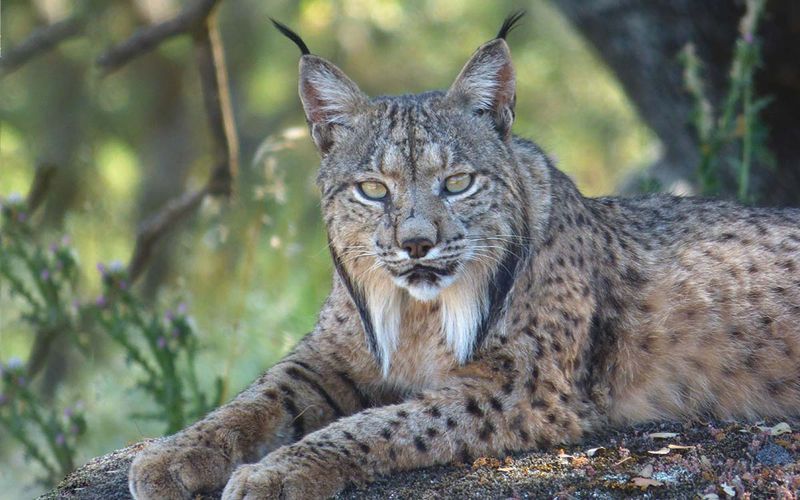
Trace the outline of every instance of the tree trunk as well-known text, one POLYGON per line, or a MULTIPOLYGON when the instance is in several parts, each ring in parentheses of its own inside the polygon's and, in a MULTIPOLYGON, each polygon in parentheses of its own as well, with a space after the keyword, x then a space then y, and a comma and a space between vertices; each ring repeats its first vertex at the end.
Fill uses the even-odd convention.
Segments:
MULTIPOLYGON (((728 87, 728 76, 732 52, 738 33, 739 20, 744 12, 744 2, 728 0, 604 0, 589 2, 581 0, 555 0, 555 4, 589 41, 615 74, 644 121, 663 142, 663 157, 647 171, 667 191, 683 182, 696 187, 696 170, 699 160, 697 140, 689 119, 693 104, 684 86, 678 54, 686 43, 693 42, 703 63, 708 95, 717 108, 728 87)), ((762 41, 764 64, 755 76, 757 95, 774 99, 761 115, 769 130, 768 146, 776 160, 775 168, 756 164, 752 173, 752 190, 758 203, 772 205, 800 205, 800 67, 797 50, 800 45, 800 4, 795 0, 770 0, 757 35, 762 41)), ((735 187, 723 179, 722 195, 734 197, 735 187)), ((622 191, 635 191, 635 183, 631 182, 622 191)))

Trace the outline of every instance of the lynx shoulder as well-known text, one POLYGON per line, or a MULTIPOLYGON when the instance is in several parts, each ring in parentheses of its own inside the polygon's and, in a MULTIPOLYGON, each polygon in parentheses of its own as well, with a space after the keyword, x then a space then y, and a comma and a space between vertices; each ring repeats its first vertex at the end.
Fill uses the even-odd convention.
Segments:
POLYGON ((352 481, 367 481, 380 474, 578 440, 586 432, 610 425, 705 415, 742 419, 800 414, 800 210, 748 208, 725 202, 666 196, 586 199, 533 143, 514 137, 515 74, 505 36, 519 17, 511 17, 495 38, 478 49, 447 91, 395 97, 368 98, 340 69, 311 53, 296 34, 277 24, 301 49, 299 91, 311 133, 322 157, 318 181, 334 267, 333 288, 314 329, 292 352, 234 400, 162 444, 145 450, 132 465, 130 485, 135 498, 184 498, 225 485, 224 498, 317 498, 333 494, 352 481))

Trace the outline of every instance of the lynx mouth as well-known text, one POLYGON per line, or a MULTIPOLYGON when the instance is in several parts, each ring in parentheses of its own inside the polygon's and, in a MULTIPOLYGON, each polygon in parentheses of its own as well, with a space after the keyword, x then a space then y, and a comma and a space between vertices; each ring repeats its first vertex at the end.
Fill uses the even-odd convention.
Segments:
POLYGON ((452 275, 452 271, 445 269, 441 269, 424 265, 416 265, 409 269, 399 274, 399 277, 404 279, 407 284, 412 285, 421 285, 426 284, 431 285, 435 285, 439 282, 441 278, 452 275))
POLYGON ((395 283, 400 287, 405 289, 414 298, 421 301, 428 301, 436 299, 441 291, 451 285, 455 280, 454 273, 455 269, 445 268, 440 268, 424 265, 415 265, 409 269, 398 274, 395 278, 395 283))

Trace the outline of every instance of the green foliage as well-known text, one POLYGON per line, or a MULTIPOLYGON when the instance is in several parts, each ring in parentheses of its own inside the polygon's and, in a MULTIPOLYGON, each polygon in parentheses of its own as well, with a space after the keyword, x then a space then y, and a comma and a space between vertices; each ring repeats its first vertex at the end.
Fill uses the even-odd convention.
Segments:
MULTIPOLYGON (((67 236, 46 249, 37 242, 31 211, 20 196, 9 196, 0 205, 1 223, 0 230, 0 285, 23 303, 21 318, 44 344, 66 335, 81 351, 86 352, 86 338, 106 335, 121 348, 121 355, 142 374, 136 384, 155 402, 156 410, 152 412, 133 412, 131 417, 162 422, 167 433, 175 432, 221 403, 224 381, 216 378, 214 395, 210 397, 201 388, 196 375, 195 363, 198 347, 193 321, 187 314, 183 304, 163 315, 151 311, 131 293, 125 269, 120 265, 97 265, 102 275, 103 294, 89 304, 80 300, 77 287, 78 257, 67 236)), ((79 437, 86 431, 86 422, 81 405, 70 407, 59 413, 49 400, 31 386, 41 367, 43 352, 35 347, 27 364, 15 357, 0 369, 0 427, 22 446, 27 458, 40 465, 45 474, 39 481, 50 486, 73 469, 79 437)))
POLYGON ((122 348, 128 362, 138 367, 144 376, 136 384, 157 403, 158 410, 154 412, 133 412, 132 417, 157 420, 166 423, 166 434, 174 433, 220 404, 224 385, 221 377, 215 379, 215 394, 210 398, 202 391, 198 383, 195 364, 198 345, 192 319, 186 315, 186 306, 182 303, 173 311, 169 311, 162 317, 146 308, 130 291, 129 281, 125 270, 119 263, 109 266, 97 265, 103 277, 104 293, 96 299, 94 311, 98 323, 114 342, 122 348))
POLYGON ((723 100, 721 112, 717 113, 706 94, 701 74, 702 64, 692 43, 687 44, 680 55, 684 68, 684 82, 695 103, 691 119, 697 134, 701 159, 697 170, 703 194, 714 195, 719 193, 721 180, 725 169, 734 172, 738 199, 743 202, 753 202, 750 192, 750 172, 755 161, 770 165, 774 162, 766 145, 767 131, 758 114, 771 102, 769 97, 755 98, 754 74, 761 64, 760 42, 755 35, 764 10, 765 0, 746 0, 747 11, 740 24, 741 36, 736 40, 730 72, 728 90, 723 100), (740 152, 740 157, 725 157, 725 151, 732 146, 740 152))
POLYGON ((43 399, 30 389, 24 364, 17 358, 13 358, 4 366, 0 362, 0 425, 22 446, 27 458, 39 465, 46 474, 38 479, 43 485, 52 485, 73 469, 76 450, 79 438, 86 432, 86 422, 80 402, 59 412, 47 404, 43 399))

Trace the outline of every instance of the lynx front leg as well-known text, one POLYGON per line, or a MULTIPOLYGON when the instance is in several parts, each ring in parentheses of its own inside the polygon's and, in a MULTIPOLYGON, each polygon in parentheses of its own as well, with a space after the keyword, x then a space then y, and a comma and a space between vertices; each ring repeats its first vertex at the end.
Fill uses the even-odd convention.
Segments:
POLYGON ((367 386, 357 382, 365 377, 365 373, 354 373, 350 364, 343 361, 337 352, 347 352, 351 359, 360 355, 357 345, 341 351, 349 336, 340 330, 320 328, 311 334, 289 355, 228 404, 211 413, 204 419, 162 442, 145 449, 133 462, 129 477, 130 490, 136 499, 176 499, 191 498, 194 493, 219 489, 224 485, 237 465, 258 460, 271 450, 285 444, 293 442, 336 419, 370 407, 376 395, 367 391, 367 386))
POLYGON ((368 410, 336 422, 307 436, 299 442, 276 450, 259 463, 240 467, 234 473, 223 492, 223 499, 291 499, 324 498, 336 493, 350 482, 371 481, 375 476, 397 471, 459 461, 486 454, 495 455, 544 446, 551 443, 573 441, 589 426, 577 417, 577 413, 559 402, 558 394, 547 401, 532 397, 524 387, 505 395, 503 387, 468 385, 435 392, 410 402, 368 410))

